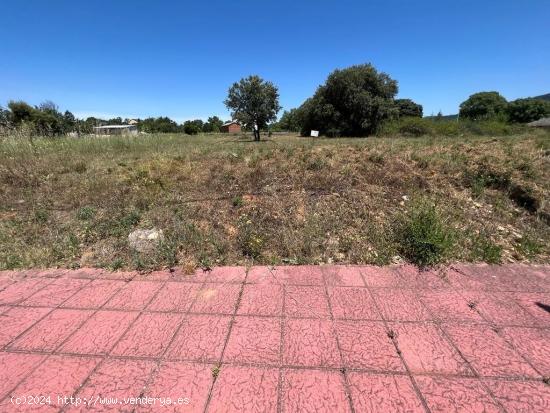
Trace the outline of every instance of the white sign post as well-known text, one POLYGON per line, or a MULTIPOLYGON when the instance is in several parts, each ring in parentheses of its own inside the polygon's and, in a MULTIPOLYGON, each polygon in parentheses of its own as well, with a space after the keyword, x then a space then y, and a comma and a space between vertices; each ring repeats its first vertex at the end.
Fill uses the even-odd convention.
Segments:
POLYGON ((319 135, 319 131, 315 130, 311 130, 311 132, 310 136, 313 137, 318 137, 319 135))

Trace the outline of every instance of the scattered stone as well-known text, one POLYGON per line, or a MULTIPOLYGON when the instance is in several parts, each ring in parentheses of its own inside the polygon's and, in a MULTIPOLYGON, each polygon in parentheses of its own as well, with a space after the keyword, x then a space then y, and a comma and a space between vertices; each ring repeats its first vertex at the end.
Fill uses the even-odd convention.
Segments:
POLYGON ((150 229, 140 229, 136 230, 129 234, 128 239, 130 247, 134 249, 139 252, 144 253, 152 252, 164 238, 163 231, 155 228, 150 229))

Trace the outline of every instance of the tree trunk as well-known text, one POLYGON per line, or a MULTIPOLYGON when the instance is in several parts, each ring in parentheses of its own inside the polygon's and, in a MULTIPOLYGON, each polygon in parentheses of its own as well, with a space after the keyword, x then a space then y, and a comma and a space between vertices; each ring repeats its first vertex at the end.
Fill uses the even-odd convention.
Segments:
POLYGON ((260 141, 260 134, 259 130, 256 130, 255 128, 254 133, 254 140, 258 142, 260 141))

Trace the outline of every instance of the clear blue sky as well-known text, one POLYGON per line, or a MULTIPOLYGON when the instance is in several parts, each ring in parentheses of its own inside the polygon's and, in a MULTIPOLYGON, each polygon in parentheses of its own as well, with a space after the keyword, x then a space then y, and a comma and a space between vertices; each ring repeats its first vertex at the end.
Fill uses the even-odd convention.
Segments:
POLYGON ((250 74, 258 74, 279 86, 281 104, 286 109, 298 106, 311 95, 333 69, 369 62, 399 81, 399 96, 411 98, 424 106, 424 113, 456 113, 459 103, 472 93, 483 90, 498 90, 508 99, 550 93, 550 0, 409 1, 385 0, 281 0, 121 1, 0 0, 0 105, 11 99, 23 99, 34 105, 48 99, 80 116, 88 115, 134 117, 166 115, 179 121, 216 114, 225 118, 229 117, 223 103, 230 83, 250 74))

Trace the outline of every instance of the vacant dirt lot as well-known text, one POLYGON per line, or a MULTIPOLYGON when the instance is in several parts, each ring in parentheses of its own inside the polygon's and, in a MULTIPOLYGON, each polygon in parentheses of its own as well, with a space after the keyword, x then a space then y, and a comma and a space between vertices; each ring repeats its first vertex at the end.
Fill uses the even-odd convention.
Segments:
POLYGON ((217 135, 149 135, 132 138, 118 137, 108 138, 7 140, 0 141, 0 269, 61 266, 68 267, 91 266, 146 269, 178 265, 190 270, 199 266, 259 263, 363 263, 382 264, 404 260, 414 262, 426 236, 436 261, 550 262, 550 136, 547 132, 533 131, 528 134, 506 137, 315 139, 278 135, 258 144, 245 137, 217 135), (128 234, 138 228, 158 228, 164 231, 164 240, 152 253, 135 253, 128 245, 128 234), (426 221, 417 213, 433 207, 434 215, 426 221))

